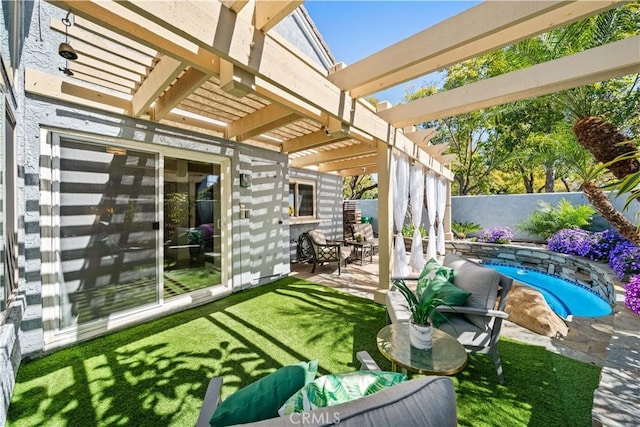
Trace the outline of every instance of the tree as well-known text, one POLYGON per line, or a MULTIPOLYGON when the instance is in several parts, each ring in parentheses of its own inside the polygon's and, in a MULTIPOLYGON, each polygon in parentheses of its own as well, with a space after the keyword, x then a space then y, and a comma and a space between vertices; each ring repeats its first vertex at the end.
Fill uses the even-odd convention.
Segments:
MULTIPOLYGON (((636 153, 638 148, 630 141, 639 130, 632 125, 637 119, 637 112, 640 108, 640 92, 638 88, 638 75, 621 78, 560 92, 552 97, 553 102, 562 107, 568 118, 575 122, 573 129, 579 143, 589 151, 600 162, 604 162, 613 174, 621 179, 640 170, 640 163, 633 156, 629 156, 622 162, 610 163, 615 158, 636 153), (626 137, 619 129, 627 132, 626 137)), ((506 51, 513 63, 523 66, 539 62, 546 61, 625 38, 637 34, 640 20, 640 5, 632 3, 602 13, 545 34, 516 44, 506 51)), ((609 223, 628 239, 640 244, 640 237, 636 229, 612 204, 596 182, 597 174, 584 174, 583 191, 592 204, 609 223)))
POLYGON ((364 199, 376 199, 378 195, 377 189, 378 185, 377 181, 374 180, 373 176, 369 174, 359 175, 346 177, 343 182, 343 196, 345 200, 364 199))

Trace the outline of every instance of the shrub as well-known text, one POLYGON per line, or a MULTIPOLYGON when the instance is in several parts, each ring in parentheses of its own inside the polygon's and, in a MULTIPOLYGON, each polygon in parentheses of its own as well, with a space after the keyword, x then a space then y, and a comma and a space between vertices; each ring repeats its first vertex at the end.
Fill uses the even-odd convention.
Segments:
POLYGON ((550 251, 571 255, 579 255, 594 260, 607 261, 619 280, 624 281, 635 275, 640 275, 640 247, 625 239, 614 231, 608 230, 602 232, 594 233, 579 229, 565 229, 559 231, 549 238, 547 244, 550 251))
POLYGON ((627 308, 628 308, 636 314, 640 316, 640 276, 633 276, 629 282, 625 287, 625 304, 627 308))
MULTIPOLYGON (((413 238, 414 232, 414 228, 413 224, 404 224, 401 231, 403 237, 413 238)), ((425 229, 422 224, 419 227, 420 235, 421 233, 422 239, 426 237, 427 233, 425 229)))
POLYGON ((567 200, 562 198, 554 208, 550 203, 540 202, 540 207, 529 216, 522 224, 518 225, 518 229, 533 235, 537 235, 545 239, 547 239, 559 230, 570 228, 586 228, 590 223, 595 211, 590 205, 582 205, 574 206, 567 200))
POLYGON ((547 242, 548 248, 552 251, 565 254, 575 255, 579 255, 579 251, 589 234, 587 231, 580 229, 564 229, 558 231, 549 238, 547 242))
POLYGON ((507 244, 511 242, 514 238, 514 234, 512 230, 508 227, 494 227, 487 229, 483 229, 478 237, 478 241, 488 243, 507 244))
POLYGON ((609 265, 616 274, 619 280, 624 281, 635 275, 640 275, 640 247, 627 240, 618 243, 609 254, 609 265))
POLYGON ((482 230, 482 227, 478 224, 473 223, 469 222, 457 222, 453 221, 451 225, 452 232, 453 232, 455 237, 459 239, 463 239, 467 237, 468 234, 482 230))

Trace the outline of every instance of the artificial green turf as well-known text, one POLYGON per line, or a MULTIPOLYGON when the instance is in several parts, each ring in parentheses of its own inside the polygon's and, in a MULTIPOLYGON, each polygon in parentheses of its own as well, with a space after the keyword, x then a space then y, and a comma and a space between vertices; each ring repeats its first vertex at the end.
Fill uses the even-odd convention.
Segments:
MULTIPOLYGON (((209 377, 224 376, 223 397, 280 366, 303 360, 319 359, 319 374, 350 371, 358 368, 354 353, 366 349, 385 370, 391 368, 376 349, 376 333, 385 323, 385 308, 369 301, 293 278, 285 278, 272 284, 234 294, 219 301, 86 342, 21 365, 8 416, 11 426, 51 425, 82 426, 105 425, 160 426, 194 426, 209 377)), ((459 425, 591 426, 592 393, 598 384, 599 369, 535 347, 501 339, 500 347, 506 379, 505 386, 497 385, 495 372, 489 356, 471 355, 468 367, 455 377, 459 425)))

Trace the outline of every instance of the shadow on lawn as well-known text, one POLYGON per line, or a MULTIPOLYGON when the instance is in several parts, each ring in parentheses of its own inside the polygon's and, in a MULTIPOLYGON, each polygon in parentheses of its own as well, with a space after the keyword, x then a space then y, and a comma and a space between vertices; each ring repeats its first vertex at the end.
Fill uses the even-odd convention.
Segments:
MULTIPOLYGON (((376 348, 376 333, 385 323, 385 308, 369 301, 293 278, 287 278, 272 284, 234 294, 222 300, 92 340, 24 364, 20 369, 9 413, 10 425, 65 425, 78 426, 124 424, 140 426, 177 425, 194 425, 210 377, 224 376, 223 397, 281 366, 301 360, 319 359, 319 374, 352 371, 359 368, 354 353, 367 350, 385 370, 391 367, 376 348)), ((584 406, 585 402, 572 403, 571 388, 586 386, 575 382, 577 376, 595 377, 595 384, 587 383, 592 392, 597 384, 597 367, 595 375, 587 369, 567 377, 560 373, 576 369, 562 357, 537 348, 509 341, 501 342, 500 349, 505 370, 506 386, 497 385, 495 372, 489 356, 472 356, 468 367, 456 377, 460 425, 543 425, 550 411, 558 411, 558 425, 583 425, 568 414, 559 401, 568 399, 571 406, 584 406)))
POLYGON ((9 413, 10 425, 98 425, 129 424, 138 426, 153 425, 194 425, 208 381, 213 376, 225 376, 224 396, 285 364, 301 360, 319 359, 320 373, 355 370, 355 351, 376 351, 375 334, 384 323, 384 309, 361 299, 292 278, 234 294, 222 300, 92 340, 23 364, 20 370, 9 413))

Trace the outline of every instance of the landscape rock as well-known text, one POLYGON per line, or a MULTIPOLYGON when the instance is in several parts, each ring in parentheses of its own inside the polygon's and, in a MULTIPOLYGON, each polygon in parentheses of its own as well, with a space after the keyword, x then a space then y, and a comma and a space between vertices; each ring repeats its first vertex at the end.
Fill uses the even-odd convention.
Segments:
POLYGON ((505 310, 509 315, 508 320, 538 334, 550 337, 562 338, 567 336, 568 332, 568 327, 562 318, 557 315, 549 306, 540 292, 520 282, 514 281, 513 286, 509 294, 505 310))

